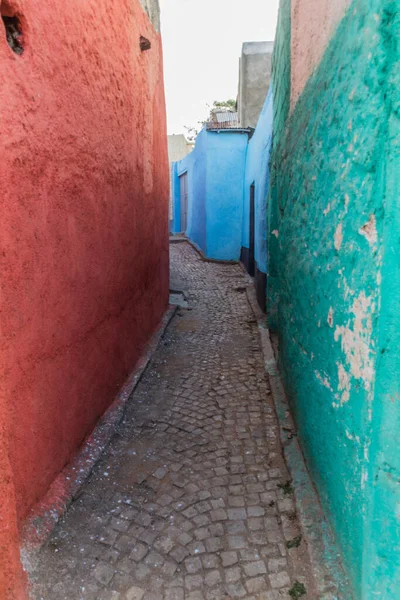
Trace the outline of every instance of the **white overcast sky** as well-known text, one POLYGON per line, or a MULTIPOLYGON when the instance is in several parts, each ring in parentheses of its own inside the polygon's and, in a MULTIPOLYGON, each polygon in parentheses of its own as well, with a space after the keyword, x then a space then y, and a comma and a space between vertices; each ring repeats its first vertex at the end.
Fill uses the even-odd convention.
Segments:
POLYGON ((269 41, 274 40, 279 0, 160 0, 164 58, 164 67, 168 124, 168 133, 185 133, 185 126, 194 126, 207 115, 207 104, 232 98, 236 99, 238 83, 238 64, 242 43, 246 41, 269 41))

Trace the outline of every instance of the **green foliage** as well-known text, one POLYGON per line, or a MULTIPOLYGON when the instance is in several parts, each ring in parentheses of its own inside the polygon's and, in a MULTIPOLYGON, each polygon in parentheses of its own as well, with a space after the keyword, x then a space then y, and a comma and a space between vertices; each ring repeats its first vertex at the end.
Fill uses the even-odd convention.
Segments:
POLYGON ((299 535, 286 543, 286 545, 288 549, 295 548, 299 547, 300 544, 303 536, 299 535))
POLYGON ((234 99, 230 99, 226 101, 214 101, 213 106, 212 104, 211 110, 212 110, 216 108, 227 108, 233 111, 236 111, 237 109, 236 101, 234 99))
POLYGON ((296 581, 294 585, 292 587, 289 592, 289 594, 292 598, 297 599, 304 595, 306 595, 306 589, 304 585, 303 584, 296 581))
POLYGON ((292 493, 293 491, 292 485, 290 480, 283 484, 278 484, 278 487, 283 490, 284 495, 288 495, 292 493))
POLYGON ((235 99, 229 99, 225 101, 214 101, 212 105, 206 105, 209 112, 207 119, 203 121, 198 121, 195 126, 185 126, 186 132, 186 138, 190 141, 195 141, 198 134, 205 124, 210 120, 212 116, 212 112, 216 109, 221 109, 225 108, 234 112, 237 110, 237 104, 235 99))

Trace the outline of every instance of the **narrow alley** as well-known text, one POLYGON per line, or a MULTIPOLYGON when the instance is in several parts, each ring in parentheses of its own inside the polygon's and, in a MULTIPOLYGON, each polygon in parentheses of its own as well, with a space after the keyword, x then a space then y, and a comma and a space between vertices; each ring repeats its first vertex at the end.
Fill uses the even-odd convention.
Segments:
POLYGON ((169 326, 151 363, 129 401, 123 422, 107 451, 81 492, 40 553, 38 566, 33 578, 33 597, 37 600, 197 600, 242 599, 275 600, 282 598, 313 598, 305 545, 301 538, 285 464, 282 457, 277 420, 264 369, 256 322, 247 300, 245 275, 240 266, 205 262, 188 243, 171 244, 171 281, 180 285, 187 293, 189 310, 179 309, 169 326))

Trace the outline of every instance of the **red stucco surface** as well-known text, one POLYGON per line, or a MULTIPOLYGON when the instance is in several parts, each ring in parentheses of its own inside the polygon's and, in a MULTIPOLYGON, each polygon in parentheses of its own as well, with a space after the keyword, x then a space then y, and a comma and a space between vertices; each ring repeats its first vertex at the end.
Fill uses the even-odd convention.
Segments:
MULTIPOLYGON (((0 465, 9 464, 10 481, 0 483, 8 498, 2 505, 8 512, 3 522, 12 522, 14 509, 20 525, 34 503, 40 499, 115 396, 161 318, 168 301, 168 198, 169 192, 161 40, 137 0, 73 0, 69 2, 18 0, 11 7, 21 18, 25 50, 22 57, 12 52, 6 41, 5 31, 0 21, 0 171, 2 210, 0 249, 2 279, 0 324, 2 332, 0 417, 4 415, 4 443, 0 443, 0 465), (140 34, 151 40, 152 48, 144 53, 139 50, 140 34)), ((16 535, 11 531, 0 533, 0 552, 4 541, 16 535)), ((11 5, 0 1, 3 13, 9 14, 11 5)), ((16 560, 12 550, 8 560, 16 560)))

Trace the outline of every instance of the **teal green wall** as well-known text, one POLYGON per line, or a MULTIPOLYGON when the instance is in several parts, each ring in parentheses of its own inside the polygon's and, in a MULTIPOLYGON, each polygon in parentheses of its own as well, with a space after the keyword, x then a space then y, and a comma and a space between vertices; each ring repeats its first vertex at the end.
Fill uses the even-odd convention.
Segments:
MULTIPOLYGON (((277 109, 274 124, 274 143, 272 159, 269 234, 268 306, 270 322, 279 332, 281 369, 308 465, 337 538, 357 599, 400 599, 400 379, 400 204, 399 200, 400 170, 400 51, 399 3, 380 0, 354 0, 330 43, 321 62, 308 83, 291 116, 283 119, 277 109)), ((279 103, 280 72, 288 79, 282 63, 288 56, 282 51, 274 56, 274 101, 279 103)), ((289 39, 286 28, 278 29, 278 47, 289 39)), ((281 4, 287 13, 287 0, 281 4)))
POLYGON ((274 132, 275 142, 279 142, 289 113, 290 105, 291 63, 291 4, 290 0, 281 0, 279 8, 275 42, 274 45, 271 76, 274 83, 273 87, 274 101, 273 109, 274 119, 274 132))
POLYGON ((387 598, 400 597, 400 458, 399 444, 400 424, 400 354, 398 341, 400 334, 400 214, 399 192, 400 184, 400 10, 398 2, 382 3, 380 13, 382 19, 379 31, 383 41, 383 69, 377 73, 378 82, 381 86, 384 100, 381 148, 383 153, 380 173, 383 195, 381 207, 382 234, 381 253, 382 260, 381 275, 382 279, 379 318, 377 366, 372 428, 369 477, 372 495, 367 525, 366 540, 371 539, 373 544, 365 544, 364 554, 365 576, 363 583, 364 597, 370 597, 373 590, 374 597, 387 598))
MULTIPOLYGON (((277 171, 283 146, 282 137, 285 125, 288 118, 290 106, 291 62, 291 0, 281 0, 280 3, 272 63, 271 87, 273 92, 273 141, 270 166, 270 184, 267 201, 268 218, 268 228, 270 232, 275 231, 278 225, 278 205, 277 196, 278 190, 277 179, 278 173, 277 171)), ((269 235, 267 244, 268 252, 267 296, 268 318, 269 326, 272 331, 276 331, 277 325, 278 285, 277 275, 278 243, 275 235, 269 235)))

